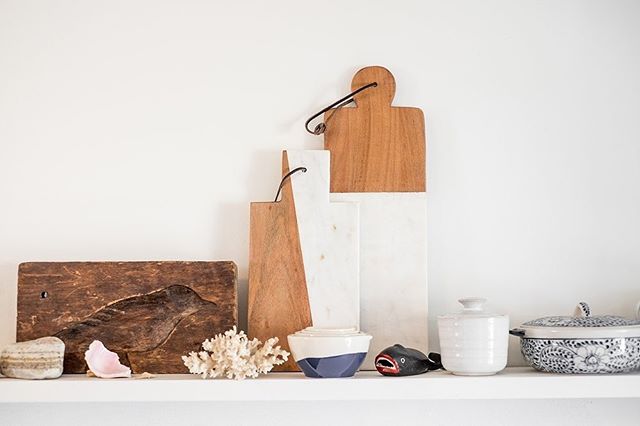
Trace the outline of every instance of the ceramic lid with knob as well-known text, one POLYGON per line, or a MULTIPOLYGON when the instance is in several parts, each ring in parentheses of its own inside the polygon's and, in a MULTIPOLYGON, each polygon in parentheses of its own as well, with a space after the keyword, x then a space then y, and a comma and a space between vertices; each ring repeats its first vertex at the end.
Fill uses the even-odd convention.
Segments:
POLYGON ((437 318, 444 319, 454 319, 477 318, 485 318, 504 317, 507 315, 499 315, 486 310, 484 305, 486 304, 487 300, 486 298, 474 297, 469 297, 467 298, 462 298, 457 301, 463 305, 463 308, 460 312, 441 315, 437 318))
POLYGON ((614 315, 593 315, 588 304, 580 301, 573 316, 548 316, 525 322, 519 329, 523 332, 521 337, 532 338, 605 338, 628 337, 640 337, 640 303, 638 306, 636 319, 629 319, 614 315))

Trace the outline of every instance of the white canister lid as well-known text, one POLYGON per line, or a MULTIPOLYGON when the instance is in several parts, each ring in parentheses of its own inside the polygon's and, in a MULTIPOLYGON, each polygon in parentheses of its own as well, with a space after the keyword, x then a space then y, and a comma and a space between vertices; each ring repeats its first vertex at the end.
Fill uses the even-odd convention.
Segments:
POLYGON ((456 319, 479 318, 483 318, 506 317, 506 315, 499 315, 486 310, 484 305, 486 304, 487 300, 486 298, 476 297, 466 297, 458 300, 463 306, 462 310, 456 313, 445 314, 438 316, 438 318, 445 319, 456 319))

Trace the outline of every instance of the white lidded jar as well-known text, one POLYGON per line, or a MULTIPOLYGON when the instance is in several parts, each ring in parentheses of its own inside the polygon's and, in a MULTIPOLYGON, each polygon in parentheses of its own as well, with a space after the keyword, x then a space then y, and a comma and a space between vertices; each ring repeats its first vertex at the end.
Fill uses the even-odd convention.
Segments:
POLYGON ((438 328, 440 343, 442 363, 445 369, 457 375, 493 375, 506 367, 508 351, 509 319, 507 315, 498 315, 485 311, 483 306, 487 299, 483 298, 465 298, 457 300, 463 305, 462 312, 438 316, 438 328))

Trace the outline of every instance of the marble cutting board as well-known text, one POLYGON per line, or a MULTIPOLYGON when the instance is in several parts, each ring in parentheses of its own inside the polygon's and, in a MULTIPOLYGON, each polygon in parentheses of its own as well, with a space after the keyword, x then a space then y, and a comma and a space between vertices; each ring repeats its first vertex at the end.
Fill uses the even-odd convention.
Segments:
POLYGON ((313 326, 323 328, 359 328, 360 310, 359 275, 359 208, 357 203, 329 199, 330 171, 330 152, 321 150, 294 151, 288 150, 289 168, 306 167, 308 172, 295 174, 291 178, 291 182, 308 293, 313 326))
POLYGON ((365 370, 374 370, 374 357, 383 349, 396 343, 428 353, 427 316, 427 243, 426 192, 386 193, 331 193, 331 201, 356 202, 360 205, 360 301, 361 307, 360 326, 363 331, 373 336, 367 357, 361 368, 365 370))

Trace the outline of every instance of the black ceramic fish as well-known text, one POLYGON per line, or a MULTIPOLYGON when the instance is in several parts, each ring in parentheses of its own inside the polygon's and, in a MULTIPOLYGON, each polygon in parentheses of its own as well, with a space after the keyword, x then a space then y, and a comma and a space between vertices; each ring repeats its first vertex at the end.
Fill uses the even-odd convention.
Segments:
POLYGON ((408 376, 415 375, 442 368, 441 359, 439 353, 429 353, 428 356, 416 349, 406 348, 398 343, 385 349, 376 356, 375 361, 375 366, 378 372, 386 376, 408 376))

